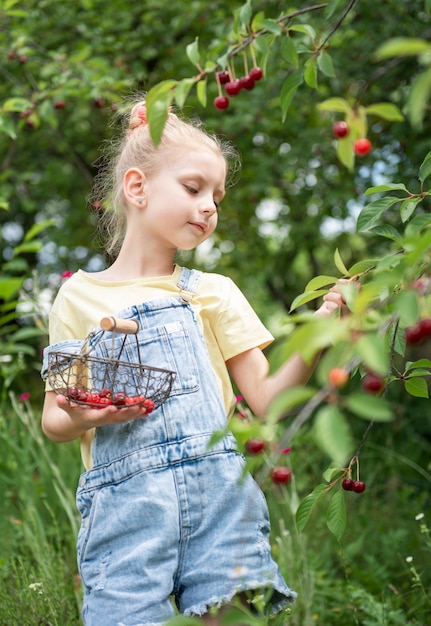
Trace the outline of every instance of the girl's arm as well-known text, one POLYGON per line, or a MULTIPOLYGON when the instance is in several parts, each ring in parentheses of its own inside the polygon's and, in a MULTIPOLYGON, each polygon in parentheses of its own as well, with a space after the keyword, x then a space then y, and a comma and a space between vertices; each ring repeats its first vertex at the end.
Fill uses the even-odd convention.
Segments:
MULTIPOLYGON (((290 359, 273 374, 269 376, 269 363, 260 348, 254 348, 227 360, 227 367, 241 394, 254 414, 259 417, 264 418, 270 405, 277 395, 288 388, 303 384, 310 378, 318 359, 318 355, 311 365, 306 364, 300 355, 296 354, 290 359)), ((328 317, 338 310, 343 308, 343 298, 339 291, 335 288, 324 296, 324 302, 315 315, 321 317, 328 317)))

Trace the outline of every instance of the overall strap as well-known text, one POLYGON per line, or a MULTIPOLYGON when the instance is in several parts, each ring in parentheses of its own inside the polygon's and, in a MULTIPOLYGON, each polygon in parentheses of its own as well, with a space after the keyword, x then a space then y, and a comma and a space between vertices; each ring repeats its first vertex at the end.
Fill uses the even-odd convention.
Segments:
POLYGON ((198 270, 190 269, 183 267, 180 276, 180 278, 177 285, 180 291, 180 298, 185 302, 189 302, 193 299, 193 295, 197 294, 197 286, 201 276, 202 272, 198 270))

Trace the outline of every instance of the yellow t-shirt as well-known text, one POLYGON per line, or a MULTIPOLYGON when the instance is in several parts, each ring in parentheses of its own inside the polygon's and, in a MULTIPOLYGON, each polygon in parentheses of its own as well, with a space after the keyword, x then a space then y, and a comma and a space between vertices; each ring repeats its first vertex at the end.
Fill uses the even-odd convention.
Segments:
MULTIPOLYGON (((228 418, 232 415, 236 400, 225 361, 254 347, 263 348, 273 341, 273 336, 264 326, 245 297, 231 279, 215 273, 202 273, 191 304, 201 328, 220 389, 228 418)), ((71 276, 61 287, 51 309, 49 320, 49 332, 50 344, 69 339, 83 339, 98 325, 102 317, 114 315, 132 305, 155 299, 179 295, 178 283, 182 268, 176 265, 172 275, 111 282, 98 280, 97 274, 89 274, 80 270, 71 276)), ((81 451, 84 464, 87 469, 91 466, 91 444, 95 431, 90 431, 81 438, 81 451)))

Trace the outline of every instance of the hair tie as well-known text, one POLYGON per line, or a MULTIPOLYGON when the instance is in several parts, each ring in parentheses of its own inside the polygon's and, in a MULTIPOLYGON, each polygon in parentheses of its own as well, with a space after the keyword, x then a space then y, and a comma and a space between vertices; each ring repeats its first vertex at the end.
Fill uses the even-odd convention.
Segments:
POLYGON ((142 105, 139 105, 136 110, 136 114, 140 119, 142 123, 142 125, 145 125, 147 122, 147 114, 146 107, 142 105))

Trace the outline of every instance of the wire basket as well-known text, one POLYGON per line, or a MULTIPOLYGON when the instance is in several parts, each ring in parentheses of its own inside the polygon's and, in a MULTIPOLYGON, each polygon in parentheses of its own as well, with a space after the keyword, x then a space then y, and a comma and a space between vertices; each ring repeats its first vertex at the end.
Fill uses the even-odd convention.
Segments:
POLYGON ((149 413, 163 404, 169 397, 176 374, 174 371, 142 364, 137 334, 139 327, 136 321, 110 318, 103 318, 100 324, 102 331, 95 342, 90 344, 94 334, 90 334, 85 341, 79 353, 57 352, 53 351, 48 354, 48 366, 47 379, 53 391, 64 396, 74 403, 101 408, 112 404, 120 408, 128 406, 141 406, 149 413), (135 334, 137 363, 120 359, 126 346, 127 335, 135 334), (112 353, 106 358, 97 354, 97 346, 106 331, 112 331, 112 353), (115 341, 116 333, 123 333, 124 337, 118 350, 115 341), (96 350, 96 354, 91 353, 96 350))

